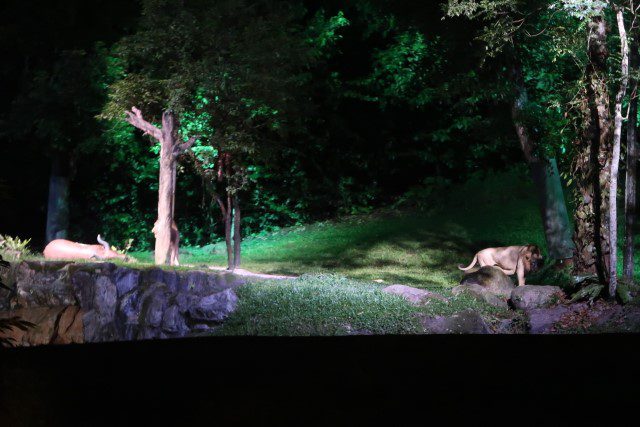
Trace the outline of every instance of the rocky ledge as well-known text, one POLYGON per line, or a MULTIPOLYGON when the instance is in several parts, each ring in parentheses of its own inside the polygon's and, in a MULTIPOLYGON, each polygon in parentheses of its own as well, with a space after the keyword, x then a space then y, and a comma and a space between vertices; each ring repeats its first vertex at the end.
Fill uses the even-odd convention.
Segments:
POLYGON ((0 318, 17 317, 37 325, 24 331, 14 329, 3 332, 15 341, 15 345, 34 345, 54 343, 74 343, 186 337, 209 332, 216 329, 237 307, 238 299, 234 289, 251 279, 226 271, 190 271, 164 270, 159 268, 137 269, 106 263, 83 263, 24 261, 14 266, 4 280, 12 292, 0 289, 0 318))

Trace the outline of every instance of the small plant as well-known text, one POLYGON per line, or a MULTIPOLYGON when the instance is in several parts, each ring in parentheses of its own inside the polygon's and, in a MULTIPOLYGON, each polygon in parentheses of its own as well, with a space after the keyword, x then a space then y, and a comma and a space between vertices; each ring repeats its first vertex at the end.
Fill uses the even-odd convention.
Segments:
POLYGON ((126 255, 131 248, 135 239, 131 238, 129 239, 128 239, 124 249, 121 250, 116 248, 115 246, 112 246, 111 249, 121 254, 126 255))
POLYGON ((26 255, 30 255, 32 252, 28 249, 28 245, 32 239, 23 240, 17 237, 13 237, 6 235, 0 235, 0 254, 4 255, 10 260, 16 261, 26 255))
POLYGON ((597 283, 591 283, 587 284, 579 290, 574 294, 569 301, 571 303, 581 300, 587 299, 590 305, 594 299, 598 297, 603 290, 604 289, 604 285, 597 283))
POLYGON ((119 249, 114 246, 111 246, 111 250, 112 250, 120 254, 125 255, 127 256, 126 260, 129 262, 138 262, 138 259, 128 254, 133 245, 134 240, 135 239, 131 238, 127 240, 127 241, 124 248, 123 249, 119 249))

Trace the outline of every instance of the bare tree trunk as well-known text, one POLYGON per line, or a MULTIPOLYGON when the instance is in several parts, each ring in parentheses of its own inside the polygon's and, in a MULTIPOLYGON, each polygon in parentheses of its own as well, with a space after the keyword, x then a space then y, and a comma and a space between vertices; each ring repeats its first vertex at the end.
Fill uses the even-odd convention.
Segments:
POLYGON ((232 260, 233 250, 231 238, 231 213, 229 207, 229 197, 227 197, 227 202, 226 206, 225 203, 220 196, 216 194, 215 197, 221 212, 223 220, 224 226, 226 248, 227 252, 228 269, 232 271, 233 267, 232 260))
POLYGON ((588 55, 589 59, 586 70, 586 94, 583 101, 584 125, 583 135, 578 142, 577 152, 574 162, 574 173, 578 196, 575 215, 575 226, 574 241, 576 248, 574 267, 577 273, 597 273, 599 280, 603 283, 608 283, 610 242, 608 229, 609 191, 611 157, 612 151, 611 117, 609 109, 609 94, 607 84, 607 71, 606 60, 608 56, 606 45, 607 30, 601 7, 599 13, 592 17, 588 25, 589 43, 588 55))
POLYGON ((233 221, 234 225, 234 268, 240 267, 241 261, 241 213, 239 203, 239 197, 236 192, 233 198, 233 209, 234 217, 233 221))
POLYGON ((615 100, 615 111, 614 130, 609 193, 609 228, 611 249, 610 254, 609 277, 609 296, 615 299, 617 283, 617 201, 618 176, 620 155, 620 147, 622 124, 622 102, 626 92, 629 71, 628 66, 628 49, 627 38, 622 7, 616 7, 616 16, 620 38, 621 50, 621 84, 615 100))
POLYGON ((46 230, 46 242, 61 238, 67 238, 69 223, 69 179, 64 166, 64 160, 62 155, 58 153, 52 156, 52 163, 50 175, 46 230))
POLYGON ((228 267, 229 270, 233 270, 235 266, 233 260, 233 250, 231 234, 232 232, 232 209, 231 196, 227 195, 227 199, 226 212, 224 216, 225 226, 225 238, 227 251, 228 267))
POLYGON ((162 132, 160 158, 159 177, 158 200, 158 218, 154 227, 155 240, 155 264, 171 264, 172 259, 171 246, 171 226, 173 222, 174 201, 175 191, 174 170, 176 166, 173 154, 173 148, 175 143, 174 132, 174 120, 173 115, 169 112, 164 112, 162 119, 162 132))
MULTIPOLYGON (((625 187, 625 234, 623 268, 623 276, 625 281, 632 282, 634 274, 634 248, 633 244, 637 205, 636 198, 636 184, 637 174, 638 152, 637 133, 636 128, 637 124, 638 100, 637 95, 638 81, 635 77, 631 77, 631 95, 629 107, 627 129, 627 149, 625 187)), ((633 72, 637 72, 639 68, 638 42, 634 35, 634 39, 631 45, 630 52, 630 65, 633 72)))
POLYGON ((199 136, 194 136, 184 143, 178 143, 176 120, 171 111, 165 111, 162 116, 162 128, 159 129, 143 118, 140 110, 133 106, 131 111, 127 111, 127 121, 131 124, 160 142, 161 146, 159 165, 158 210, 158 217, 152 230, 155 236, 155 265, 178 265, 179 239, 179 232, 174 220, 177 156, 191 147, 199 136))
POLYGON ((548 254, 551 259, 564 260, 573 256, 575 246, 572 241, 568 214, 559 173, 555 159, 539 159, 535 154, 535 142, 531 137, 522 118, 528 99, 521 66, 514 56, 511 76, 515 89, 515 94, 512 106, 512 119, 526 160, 529 165, 532 178, 538 196, 540 211, 546 239, 548 254))

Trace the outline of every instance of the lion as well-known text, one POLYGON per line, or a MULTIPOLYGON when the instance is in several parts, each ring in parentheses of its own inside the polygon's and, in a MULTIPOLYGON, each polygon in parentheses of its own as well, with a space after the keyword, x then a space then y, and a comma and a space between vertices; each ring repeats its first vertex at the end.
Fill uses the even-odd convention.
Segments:
POLYGON ((463 271, 470 270, 477 262, 481 267, 488 266, 496 267, 508 275, 517 274, 518 282, 518 286, 525 286, 525 275, 531 271, 539 268, 543 260, 540 250, 536 245, 513 246, 490 248, 484 249, 476 253, 470 265, 466 267, 459 265, 458 268, 463 271))

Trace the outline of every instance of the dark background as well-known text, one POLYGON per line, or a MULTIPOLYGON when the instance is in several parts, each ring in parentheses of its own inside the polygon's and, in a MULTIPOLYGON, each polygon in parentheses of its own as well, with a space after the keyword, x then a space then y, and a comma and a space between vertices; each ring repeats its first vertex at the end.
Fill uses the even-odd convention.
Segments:
POLYGON ((612 368, 613 362, 608 355, 632 355, 635 337, 610 335, 593 336, 457 336, 306 338, 219 338, 53 346, 0 350, 1 379, 0 419, 6 425, 148 425, 156 423, 258 425, 362 425, 382 422, 394 425, 452 424, 462 420, 475 424, 514 423, 520 425, 616 424, 628 415, 633 417, 639 368, 632 362, 612 368))

